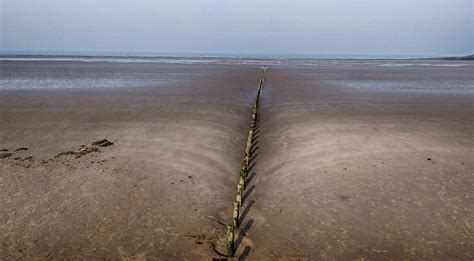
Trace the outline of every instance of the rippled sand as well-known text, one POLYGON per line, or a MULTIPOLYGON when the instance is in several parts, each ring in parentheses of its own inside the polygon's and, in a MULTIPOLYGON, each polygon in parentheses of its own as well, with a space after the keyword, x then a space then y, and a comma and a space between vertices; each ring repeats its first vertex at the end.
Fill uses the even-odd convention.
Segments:
POLYGON ((211 247, 222 242, 223 223, 229 222, 239 168, 241 164, 246 140, 251 106, 262 69, 248 64, 269 65, 263 90, 249 183, 242 212, 242 225, 236 236, 239 258, 252 260, 299 259, 448 259, 469 260, 473 258, 474 124, 474 64, 467 62, 427 61, 245 60, 218 60, 221 64, 178 64, 106 62, 56 61, 0 61, 0 151, 0 167, 0 259, 62 258, 161 258, 167 260, 207 260, 219 256, 211 247), (80 145, 92 148, 91 142, 107 138, 113 145, 80 155, 80 145))
POLYGON ((246 203, 252 205, 246 218, 251 227, 247 233, 251 258, 257 260, 268 258, 315 260, 350 260, 361 258, 377 260, 408 259, 470 260, 474 255, 473 234, 474 134, 474 66, 458 69, 437 67, 389 68, 359 66, 342 68, 273 68, 268 71, 261 102, 259 134, 253 177, 254 190, 246 203), (402 89, 392 89, 386 84, 402 86, 402 89), (469 86, 460 91, 457 86, 469 86), (452 86, 452 92, 446 92, 452 86))
POLYGON ((61 259, 91 257, 116 259, 120 257, 139 257, 173 259, 207 259, 215 254, 209 245, 219 237, 221 227, 216 221, 226 210, 234 195, 235 178, 239 170, 254 90, 260 77, 260 69, 219 66, 153 65, 50 63, 27 63, 23 64, 1 64, 11 72, 11 78, 40 78, 52 82, 67 82, 69 89, 44 88, 0 91, 0 149, 8 149, 13 155, 0 161, 0 259, 18 259, 40 257, 61 259), (66 155, 55 158, 58 153, 78 150, 81 145, 91 146, 92 142, 106 138, 115 144, 78 158, 66 155), (101 83, 76 89, 76 83, 84 84, 83 79, 101 83), (124 86, 103 86, 111 83, 103 79, 114 79, 124 86), (15 152, 21 146, 29 150, 15 152), (144 85, 137 86, 136 78, 144 85))

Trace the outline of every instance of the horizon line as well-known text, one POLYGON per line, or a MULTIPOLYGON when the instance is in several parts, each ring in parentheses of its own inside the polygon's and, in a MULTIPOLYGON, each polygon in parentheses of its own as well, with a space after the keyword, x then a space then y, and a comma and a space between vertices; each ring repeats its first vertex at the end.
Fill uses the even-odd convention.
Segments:
POLYGON ((47 56, 56 57, 60 56, 65 57, 106 57, 155 58, 177 58, 181 57, 194 58, 232 58, 236 59, 240 58, 255 59, 416 59, 457 58, 461 58, 468 57, 474 54, 469 53, 464 55, 454 54, 431 55, 414 54, 416 55, 394 54, 320 54, 298 53, 244 53, 222 52, 213 52, 209 53, 203 52, 153 52, 121 51, 105 52, 107 51, 17 51, 19 50, 6 51, 0 50, 0 56, 8 57, 9 56, 47 56))

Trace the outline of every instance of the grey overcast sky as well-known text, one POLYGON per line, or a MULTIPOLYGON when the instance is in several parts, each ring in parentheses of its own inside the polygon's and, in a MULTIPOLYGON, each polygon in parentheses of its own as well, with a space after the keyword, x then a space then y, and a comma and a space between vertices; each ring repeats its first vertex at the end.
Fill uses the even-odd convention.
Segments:
POLYGON ((170 53, 221 53, 244 54, 372 55, 465 55, 474 51, 474 0, 298 0, 142 0, 138 1, 124 0, 0 0, 0 28, 1 32, 0 47, 1 52, 112 52, 165 54, 170 53))

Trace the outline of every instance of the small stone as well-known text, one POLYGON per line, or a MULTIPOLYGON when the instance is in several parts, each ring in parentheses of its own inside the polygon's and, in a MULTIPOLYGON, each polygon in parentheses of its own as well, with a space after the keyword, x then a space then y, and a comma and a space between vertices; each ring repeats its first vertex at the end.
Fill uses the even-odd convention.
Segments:
POLYGON ((431 161, 432 160, 429 156, 427 159, 427 161, 431 161))

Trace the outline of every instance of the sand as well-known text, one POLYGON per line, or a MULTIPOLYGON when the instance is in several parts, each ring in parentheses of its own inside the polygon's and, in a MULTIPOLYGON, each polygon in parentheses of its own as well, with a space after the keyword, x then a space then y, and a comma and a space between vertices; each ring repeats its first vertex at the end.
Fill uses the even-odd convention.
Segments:
MULTIPOLYGON (((219 257, 212 246, 222 244, 223 224, 229 222, 250 119, 250 110, 262 68, 248 65, 159 64, 57 61, 13 62, 1 61, 0 69, 0 151, 0 174, 0 259, 77 259, 160 258, 164 260, 208 260, 219 257), (92 142, 106 138, 114 144, 106 147, 92 146, 92 142), (80 145, 100 150, 79 155, 80 145)), ((473 258, 474 118, 474 65, 457 62, 434 61, 291 61, 269 67, 260 102, 259 119, 248 187, 244 195, 241 230, 235 235, 238 260, 399 259, 448 259, 469 260, 473 258)))
POLYGON ((358 259, 381 260, 423 259, 434 260, 471 260, 474 256, 473 226, 474 164, 474 67, 454 68, 428 67, 374 67, 359 66, 308 68, 272 68, 268 72, 261 100, 259 134, 256 146, 256 157, 252 175, 252 191, 244 207, 249 211, 244 222, 248 228, 245 239, 249 259, 316 260, 349 260, 358 259), (470 91, 457 87, 471 85, 470 91), (453 92, 444 91, 451 86, 453 92), (394 90, 393 83, 400 87, 394 90))
POLYGON ((70 85, 71 89, 0 90, 0 149, 8 149, 13 155, 0 161, 0 259, 63 258, 105 258, 114 259, 130 257, 162 258, 166 260, 203 259, 216 255, 211 246, 223 229, 215 219, 230 222, 230 207, 246 140, 246 133, 254 91, 260 76, 260 69, 218 66, 154 65, 56 62, 24 63, 4 63, 0 65, 6 79, 30 79, 45 82, 52 86, 57 83, 70 85), (106 138, 115 144, 77 158, 73 155, 55 156, 63 152, 77 151, 82 144, 92 148, 91 142, 106 138), (100 83, 99 87, 86 86, 81 89, 73 88, 76 82, 100 83), (111 78, 125 85, 120 88, 114 86, 104 87, 111 78), (138 79, 150 85, 126 87, 135 84, 138 79), (29 150, 15 152, 21 146, 29 150))

